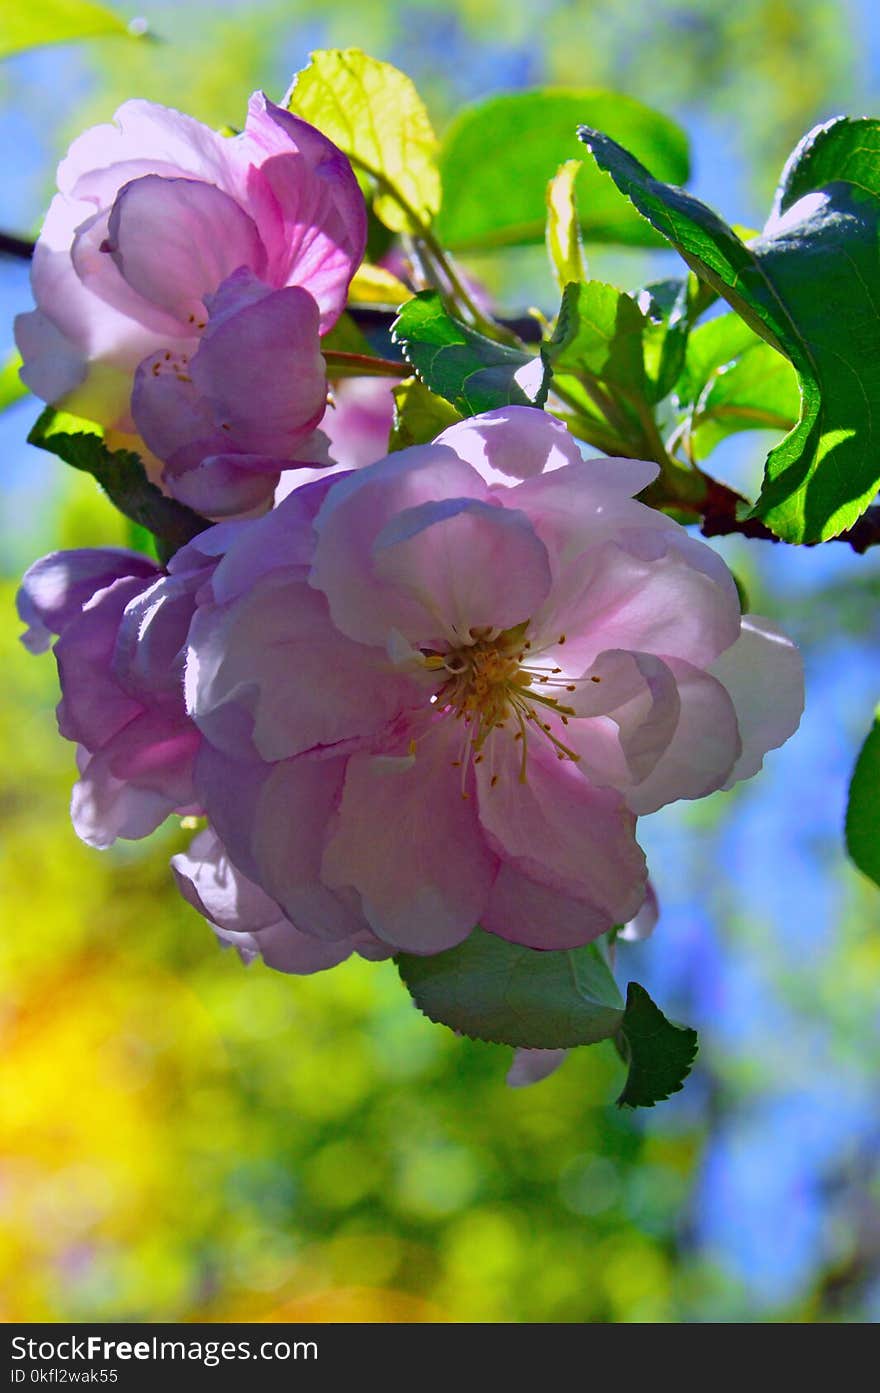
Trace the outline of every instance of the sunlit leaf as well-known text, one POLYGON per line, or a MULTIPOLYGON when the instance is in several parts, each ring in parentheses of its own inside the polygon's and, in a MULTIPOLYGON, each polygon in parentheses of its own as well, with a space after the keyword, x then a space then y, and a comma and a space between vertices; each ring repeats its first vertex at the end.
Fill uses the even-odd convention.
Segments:
POLYGON ((795 428, 769 453, 761 495, 753 511, 780 536, 794 542, 826 540, 851 525, 872 501, 880 486, 877 412, 880 399, 880 244, 880 121, 840 119, 816 130, 801 143, 786 167, 770 223, 762 236, 748 246, 711 210, 691 196, 653 177, 632 155, 597 130, 580 132, 596 161, 639 210, 762 338, 790 358, 799 375, 802 414, 795 428))
MULTIPOLYGON (((493 97, 461 112, 444 137, 440 158, 444 195, 435 230, 443 244, 456 252, 542 242, 545 235, 547 182, 559 165, 579 154, 576 129, 585 122, 607 131, 650 164, 661 177, 680 184, 689 176, 687 137, 674 122, 629 97, 603 90, 539 90, 493 97)), ((580 224, 586 240, 639 245, 661 245, 661 239, 614 192, 593 167, 585 166, 577 177, 577 199, 580 224)))
POLYGON ((430 1019, 474 1038, 521 1047, 554 1049, 593 1043, 616 1034, 624 1018, 623 1000, 598 943, 573 950, 544 952, 517 945, 477 928, 460 946, 428 957, 402 954, 396 959, 401 976, 418 1008, 430 1019))
POLYGON ((392 306, 396 308, 412 297, 413 292, 399 279, 383 267, 364 262, 356 272, 352 280, 349 291, 349 301, 356 304, 392 306))
POLYGON ((539 356, 531 356, 486 338, 453 319, 435 291, 423 291, 404 305, 394 325, 393 336, 424 385, 451 403, 462 416, 469 416, 511 404, 542 406, 547 397, 549 370, 539 356))
POLYGON ((129 28, 127 21, 108 8, 91 0, 3 0, 0 10, 0 58, 41 45, 109 35, 136 37, 138 32, 129 28))
POLYGON ((880 886, 880 708, 878 708, 873 726, 860 752, 851 781, 846 818, 846 842, 849 855, 863 873, 880 886))
POLYGON ((395 404, 393 424, 389 444, 390 452, 429 442, 444 430, 460 421, 462 417, 452 404, 432 391, 415 377, 404 380, 392 389, 395 404))
POLYGON ((437 141, 424 105, 410 79, 393 66, 353 48, 320 50, 312 54, 308 66, 295 77, 286 99, 288 108, 323 131, 349 158, 355 167, 377 182, 378 190, 372 207, 377 217, 393 232, 417 231, 420 225, 429 225, 440 204, 440 178, 437 166, 437 141))
POLYGON ((560 289, 564 290, 567 284, 585 279, 586 274, 575 192, 575 181, 582 167, 582 161, 569 160, 564 162, 547 186, 547 207, 546 240, 549 259, 560 289))
POLYGON ((0 369, 0 412, 4 411, 28 394, 28 388, 21 379, 19 373, 22 363, 21 355, 14 350, 7 358, 0 369))
POLYGON ((562 373, 585 373, 637 395, 643 394, 645 385, 642 336, 646 325, 645 317, 634 300, 614 287, 597 281, 566 286, 554 333, 544 351, 555 371, 562 373))

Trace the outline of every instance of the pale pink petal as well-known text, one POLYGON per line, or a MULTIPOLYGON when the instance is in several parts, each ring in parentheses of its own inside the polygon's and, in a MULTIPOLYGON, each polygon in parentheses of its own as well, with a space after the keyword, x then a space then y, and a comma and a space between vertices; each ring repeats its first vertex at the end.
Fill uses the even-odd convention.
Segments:
MULTIPOLYGON (((192 336, 195 331, 193 323, 183 322, 166 308, 146 297, 122 275, 118 258, 111 254, 110 227, 113 210, 101 209, 77 228, 70 249, 71 263, 83 287, 130 322, 141 325, 164 341, 176 341, 192 336)), ((170 182, 151 176, 159 186, 170 182)), ((124 197, 128 188, 137 189, 137 183, 123 190, 120 197, 124 197)), ((153 255, 161 255, 157 248, 153 255)))
POLYGON ((94 750, 104 744, 143 710, 143 703, 121 688, 113 673, 112 662, 120 624, 126 605, 140 594, 147 584, 144 579, 127 577, 115 581, 107 588, 98 592, 66 626, 55 647, 62 697, 58 710, 59 729, 64 737, 94 750))
POLYGON ((583 460, 575 438, 560 421, 541 410, 520 406, 510 406, 485 413, 452 426, 437 437, 436 443, 446 445, 477 470, 487 483, 506 485, 583 460))
POLYGON ((386 583, 376 574, 373 545, 382 528, 405 509, 440 500, 466 498, 487 499, 487 487, 477 473, 444 446, 428 445, 404 450, 335 482, 314 523, 318 537, 311 583, 327 595, 334 624, 351 638, 373 645, 385 645, 390 628, 400 628, 399 617, 402 611, 419 623, 423 614, 422 607, 406 600, 393 584, 386 583))
POLYGON ((88 844, 102 849, 112 845, 117 838, 138 839, 150 834, 173 812, 189 811, 193 801, 192 772, 198 734, 181 729, 173 731, 159 719, 146 714, 136 718, 86 760, 72 794, 71 815, 76 833, 88 844))
POLYGON ((96 593, 118 580, 136 577, 146 581, 159 575, 159 567, 145 555, 119 548, 98 548, 52 552, 34 563, 25 573, 17 599, 19 616, 32 627, 21 639, 31 652, 44 651, 50 644, 52 635, 59 635, 80 613, 83 607, 96 593))
POLYGON ((144 165, 159 172, 177 171, 215 183, 231 192, 234 184, 227 138, 195 119, 178 111, 141 99, 125 101, 117 110, 112 122, 90 128, 74 141, 58 170, 58 188, 76 198, 92 198, 107 202, 107 187, 102 183, 97 189, 93 182, 96 173, 111 175, 120 168, 113 192, 132 177, 128 162, 134 162, 138 172, 146 172, 144 165))
POLYGON ((480 923, 488 931, 511 942, 546 950, 565 950, 582 946, 609 930, 608 911, 583 896, 577 897, 552 888, 543 881, 527 874, 512 861, 503 860, 480 923))
POLYGON ((67 338, 57 326, 42 310, 37 309, 16 316, 14 323, 15 341, 23 360, 20 376, 25 385, 39 398, 47 402, 58 402, 82 383, 87 375, 87 364, 81 350, 67 338))
POLYGON ((652 462, 614 458, 579 459, 575 462, 534 476, 516 485, 509 504, 523 509, 528 513, 559 569, 582 554, 586 548, 613 537, 623 528, 675 529, 675 523, 633 499, 632 495, 647 487, 658 474, 658 466, 652 462))
POLYGON ((435 953, 462 941, 477 923, 487 903, 498 863, 482 837, 473 796, 463 799, 458 770, 450 767, 456 750, 442 720, 419 745, 416 756, 408 758, 356 755, 349 759, 337 829, 324 855, 322 879, 334 887, 352 886, 362 896, 364 912, 375 935, 408 952, 435 953))
POLYGON ((679 722, 680 700, 674 673, 667 663, 651 654, 610 650, 600 654, 582 679, 568 684, 559 697, 576 715, 565 731, 566 742, 581 756, 581 768, 595 783, 623 788, 646 779, 668 747, 679 722))
POLYGON ((524 783, 521 778, 521 742, 515 740, 511 729, 496 730, 487 742, 486 756, 476 769, 480 822, 494 849, 530 877, 573 898, 582 900, 605 913, 605 930, 632 917, 644 900, 645 861, 634 835, 635 821, 616 791, 593 787, 571 760, 560 760, 551 744, 533 727, 528 734, 524 783))
POLYGON ((506 1077, 506 1082, 509 1087, 518 1088, 538 1083, 550 1076, 562 1065, 569 1051, 563 1049, 554 1050, 528 1049, 522 1048, 515 1051, 513 1061, 506 1077))
POLYGON ((798 727, 804 704, 804 686, 803 663, 799 651, 774 623, 760 616, 743 616, 741 637, 712 664, 711 672, 725 687, 733 700, 742 743, 742 752, 723 787, 728 788, 741 779, 749 778, 762 767, 764 754, 783 744, 798 727))
POLYGON ((129 286, 153 305, 159 306, 183 326, 198 328, 205 316, 205 301, 233 271, 244 265, 260 277, 266 266, 266 254, 255 223, 235 200, 215 186, 193 180, 147 175, 121 188, 110 213, 104 254, 110 257, 129 286))
POLYGON ((318 308, 308 291, 295 287, 267 293, 257 300, 253 294, 253 279, 247 271, 230 277, 210 303, 210 318, 199 350, 190 366, 195 388, 212 401, 230 446, 246 453, 297 459, 296 447, 315 429, 326 407, 326 371, 318 336, 318 308))
POLYGON ((617 937, 621 940, 628 942, 641 942, 652 935, 659 919, 660 911, 658 897, 653 884, 649 879, 645 901, 641 908, 634 917, 619 930, 617 937))
POLYGON ((740 614, 737 592, 728 571, 722 584, 714 571, 715 553, 711 571, 698 568, 688 547, 683 548, 675 535, 659 530, 650 536, 650 552, 645 544, 647 533, 626 535, 586 551, 578 563, 568 566, 565 580, 556 586, 544 608, 535 616, 530 632, 542 637, 546 654, 564 664, 567 671, 584 671, 604 649, 624 649, 675 657, 704 667, 731 645, 739 632, 740 614), (565 634, 564 655, 559 639, 565 634))
POLYGON ((341 802, 346 759, 305 756, 278 764, 263 783, 254 812, 252 835, 261 883, 278 902, 298 930, 322 939, 336 941, 361 934, 369 935, 369 926, 355 894, 329 885, 321 873, 323 855, 329 839, 329 826, 341 802))
POLYGON ((428 502, 402 511, 381 530, 374 544, 375 572, 382 582, 418 606, 420 615, 410 603, 387 611, 389 623, 414 640, 443 634, 451 643, 470 642, 470 629, 486 627, 503 630, 528 620, 545 600, 552 581, 546 549, 535 534, 527 517, 521 512, 472 499, 451 499, 440 502, 428 502))
POLYGON ((354 644, 330 625, 325 598, 302 581, 280 571, 267 576, 228 609, 202 607, 192 623, 186 682, 188 711, 210 741, 233 754, 255 749, 265 761, 285 759, 311 748, 375 734, 403 708, 427 703, 427 691, 391 670, 383 651, 354 644), (247 746, 242 748, 242 712, 249 716, 253 726, 247 746))
POLYGON ((651 812, 672 801, 702 797, 721 787, 739 757, 741 746, 734 705, 722 683, 700 669, 674 658, 667 658, 667 662, 675 677, 680 701, 680 713, 677 727, 668 747, 644 780, 626 792, 627 804, 639 815, 651 812))

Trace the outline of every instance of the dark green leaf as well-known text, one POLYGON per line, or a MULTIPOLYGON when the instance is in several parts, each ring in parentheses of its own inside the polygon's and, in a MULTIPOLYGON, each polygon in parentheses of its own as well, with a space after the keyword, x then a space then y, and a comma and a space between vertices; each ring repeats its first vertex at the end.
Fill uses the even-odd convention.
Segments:
POLYGON ((722 295, 753 329, 794 363, 800 380, 801 414, 796 428, 768 455, 763 490, 754 510, 779 536, 794 542, 828 540, 853 523, 873 499, 880 485, 880 427, 876 419, 880 394, 880 186, 879 122, 841 120, 807 136, 787 165, 774 213, 764 235, 747 246, 716 214, 693 197, 652 177, 634 157, 594 129, 580 132, 598 164, 649 222, 677 248, 689 265, 722 295))
POLYGON ((99 426, 47 406, 28 435, 28 442, 52 453, 74 467, 92 475, 118 510, 134 523, 145 528, 157 538, 163 560, 213 524, 184 505, 164 495, 147 477, 139 456, 129 451, 108 451, 99 426))
POLYGON ((626 1083, 617 1101, 619 1107, 651 1107, 681 1089, 691 1069, 698 1047, 697 1032, 690 1028, 676 1026, 669 1022, 644 989, 632 981, 628 986, 626 1006, 619 1037, 620 1049, 629 1067, 626 1083))
POLYGON ((643 335, 643 349, 646 399, 653 405, 669 395, 682 370, 690 331, 700 305, 699 290, 700 284, 693 275, 681 280, 668 280, 648 285, 634 298, 646 317, 643 335))
POLYGON ((418 1008, 430 1019, 473 1038, 520 1047, 560 1048, 593 1043, 616 1034, 624 1018, 623 1002, 599 942, 571 951, 540 951, 516 945, 477 928, 460 946, 429 957, 402 954, 396 959, 400 974, 418 1008))
POLYGON ((436 291, 423 291, 403 306, 393 328, 393 337, 424 384, 452 404, 463 417, 512 404, 542 406, 546 399, 550 374, 540 357, 531 356, 486 338, 453 319, 436 291))
MULTIPOLYGON (((446 247, 459 251, 539 243, 545 238, 546 184, 561 163, 579 154, 575 132, 583 121, 608 131, 649 163, 661 177, 678 183, 688 179, 689 165, 686 135, 672 121, 634 100, 617 93, 587 89, 582 91, 539 90, 493 97, 462 112, 449 129, 442 144, 440 162, 444 193, 442 207, 435 224, 438 237, 446 247)), ((661 241, 592 168, 585 167, 576 178, 580 227, 588 240, 654 246, 661 241)))
POLYGON ((846 842, 849 855, 863 873, 880 886, 880 708, 878 708, 874 724, 860 752, 851 781, 846 818, 846 842))
POLYGON ((389 453, 431 441, 444 430, 462 419, 461 415, 448 401, 432 392, 416 378, 407 378, 392 389, 395 404, 394 419, 389 444, 389 453))

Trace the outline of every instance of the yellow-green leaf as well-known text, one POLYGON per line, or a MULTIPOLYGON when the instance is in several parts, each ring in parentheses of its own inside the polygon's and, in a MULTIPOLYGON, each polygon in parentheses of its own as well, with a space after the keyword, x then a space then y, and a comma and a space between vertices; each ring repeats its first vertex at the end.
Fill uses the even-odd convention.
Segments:
POLYGON ((564 162, 547 186, 547 215, 546 240, 549 259, 560 289, 564 290, 567 284, 587 279, 576 202, 575 182, 582 165, 581 161, 572 159, 564 162))
POLYGON ((295 77, 287 99, 288 109, 317 127, 347 155, 355 167, 376 181, 375 214, 392 232, 415 232, 431 222, 440 205, 440 179, 437 163, 438 143, 424 105, 409 77, 392 66, 353 48, 342 50, 319 50, 312 54, 309 65, 295 77))
POLYGON ((125 20, 106 7, 91 0, 0 0, 0 58, 42 45, 108 35, 137 36, 125 20))

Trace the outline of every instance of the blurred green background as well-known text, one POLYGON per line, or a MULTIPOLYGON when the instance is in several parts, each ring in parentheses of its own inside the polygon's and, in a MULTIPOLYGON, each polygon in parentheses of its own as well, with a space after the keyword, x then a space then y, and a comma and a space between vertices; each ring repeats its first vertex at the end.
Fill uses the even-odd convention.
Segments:
MULTIPOLYGON (((55 666, 20 650, 12 604, 17 572, 43 549, 125 540, 123 525, 82 478, 22 443, 37 406, 27 399, 1 416, 0 831, 0 1059, 0 1314, 4 1320, 300 1319, 522 1321, 875 1320, 880 1314, 880 1110, 876 1074, 880 1028, 880 900, 843 860, 841 822, 848 774, 880 690, 879 562, 835 546, 803 551, 731 539, 720 547, 747 584, 755 609, 781 619, 805 649, 809 708, 801 733, 747 788, 654 816, 642 826, 664 913, 654 940, 622 954, 621 976, 638 976, 668 1012, 701 1030, 699 1065, 685 1092, 647 1115, 621 1115, 611 1104, 623 1072, 610 1045, 576 1052, 554 1078, 528 1091, 504 1088, 509 1051, 460 1040, 416 1014, 390 966, 354 962, 312 979, 287 978, 219 951, 203 922, 176 898, 166 861, 186 836, 176 829, 102 855, 78 844, 66 816, 74 758, 54 732, 55 666)), ((620 89, 678 118, 693 140, 695 190, 735 222, 759 226, 788 149, 813 122, 837 111, 880 113, 880 18, 872 4, 628 0, 462 0, 458 3, 205 4, 117 6, 126 19, 143 15, 154 39, 106 38, 24 52, 0 64, 0 123, 6 160, 0 228, 34 233, 52 190, 54 166, 72 136, 135 94, 178 106, 213 124, 237 123, 253 87, 278 98, 313 47, 359 45, 407 70, 421 88, 440 129, 463 102, 544 82, 620 89)), ((473 266, 512 308, 553 300, 539 249, 473 266)), ((0 260, 1 350, 11 345, 11 314, 29 305, 26 266, 0 260)), ((758 439, 727 442, 716 468, 730 482, 753 488, 763 453, 758 439)), ((631 285, 644 278, 646 255, 588 248, 593 273, 631 285)))

